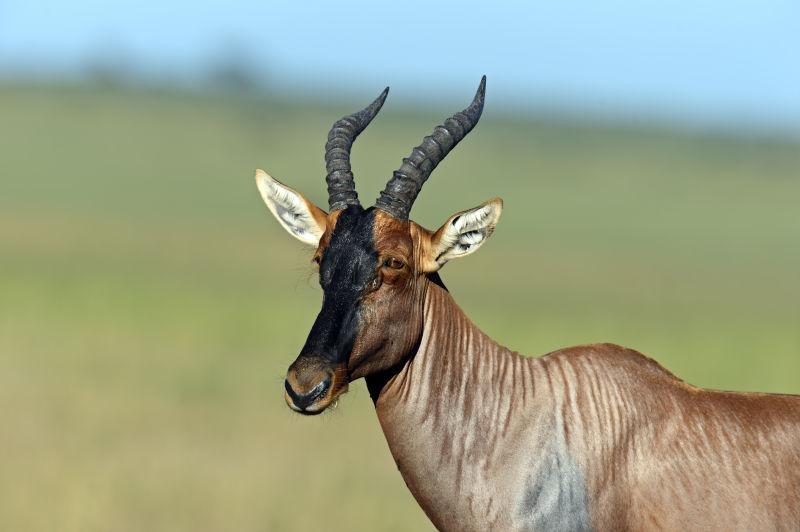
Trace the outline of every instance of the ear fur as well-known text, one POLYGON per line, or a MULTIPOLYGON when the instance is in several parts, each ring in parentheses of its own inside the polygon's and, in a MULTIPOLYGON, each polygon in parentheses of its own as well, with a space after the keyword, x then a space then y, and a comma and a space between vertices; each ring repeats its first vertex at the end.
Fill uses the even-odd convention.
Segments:
POLYGON ((293 236, 302 242, 316 247, 325 231, 327 222, 327 213, 308 200, 300 193, 281 183, 262 170, 258 169, 255 174, 256 183, 262 198, 271 212, 282 226, 293 236))
POLYGON ((495 198, 484 203, 475 208, 462 211, 453 215, 430 237, 430 241, 425 250, 422 263, 423 269, 427 272, 434 272, 441 268, 447 261, 473 253, 491 236, 501 215, 503 203, 500 198, 495 198))

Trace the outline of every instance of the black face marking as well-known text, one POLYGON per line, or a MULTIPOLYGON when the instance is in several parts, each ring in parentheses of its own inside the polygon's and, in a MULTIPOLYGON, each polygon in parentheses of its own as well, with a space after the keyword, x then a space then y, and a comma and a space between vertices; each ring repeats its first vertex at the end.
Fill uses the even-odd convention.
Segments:
POLYGON ((324 296, 322 308, 315 321, 300 356, 322 357, 332 363, 344 363, 350 354, 359 326, 360 300, 375 277, 378 266, 378 254, 374 246, 374 208, 364 209, 359 206, 350 206, 339 215, 328 245, 320 262, 319 274, 324 296))

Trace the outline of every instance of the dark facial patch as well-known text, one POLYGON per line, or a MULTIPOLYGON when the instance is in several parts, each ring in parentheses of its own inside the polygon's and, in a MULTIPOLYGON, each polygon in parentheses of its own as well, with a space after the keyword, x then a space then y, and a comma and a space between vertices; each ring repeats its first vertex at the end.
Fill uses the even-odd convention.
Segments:
POLYGON ((364 209, 359 206, 350 206, 338 215, 333 233, 321 259, 319 272, 321 285, 324 294, 322 308, 311 330, 300 356, 317 356, 334 363, 344 363, 350 353, 358 330, 360 303, 362 297, 375 277, 378 264, 378 254, 375 249, 373 235, 375 212, 374 208, 364 209))

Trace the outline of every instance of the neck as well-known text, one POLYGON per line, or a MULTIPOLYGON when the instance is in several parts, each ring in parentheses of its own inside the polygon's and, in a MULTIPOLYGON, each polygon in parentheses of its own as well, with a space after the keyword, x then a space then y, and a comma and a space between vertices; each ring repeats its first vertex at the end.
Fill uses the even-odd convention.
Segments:
POLYGON ((459 505, 456 501, 470 501, 468 511, 492 512, 491 497, 478 501, 493 484, 490 475, 501 469, 510 447, 503 444, 514 439, 512 419, 518 410, 529 408, 536 397, 534 383, 534 365, 491 339, 469 320, 444 288, 431 282, 425 298, 423 331, 419 345, 415 352, 399 366, 381 377, 369 377, 368 385, 375 404, 378 417, 397 465, 412 493, 434 523, 441 528, 447 519, 451 528, 452 514, 459 505))

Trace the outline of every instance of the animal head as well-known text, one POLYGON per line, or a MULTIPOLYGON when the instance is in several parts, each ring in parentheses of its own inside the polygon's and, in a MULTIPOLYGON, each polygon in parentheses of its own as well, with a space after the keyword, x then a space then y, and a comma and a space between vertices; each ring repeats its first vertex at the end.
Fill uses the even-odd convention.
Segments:
POLYGON ((328 213, 300 194, 261 170, 256 170, 256 183, 263 199, 279 223, 293 236, 314 249, 313 262, 317 265, 323 296, 322 307, 298 356, 288 369, 285 384, 285 399, 290 408, 304 414, 319 414, 345 391, 350 381, 380 373, 398 365, 412 354, 422 335, 425 294, 431 283, 440 283, 437 272, 446 262, 475 252, 493 232, 502 211, 502 200, 494 199, 449 217, 439 229, 431 231, 409 220, 409 212, 423 184, 437 165, 476 125, 482 113, 485 90, 485 75, 473 100, 467 108, 446 120, 417 146, 394 173, 372 208, 363 208, 358 199, 349 158, 353 142, 380 110, 388 92, 388 87, 369 107, 335 122, 329 133, 325 154, 329 200, 328 213))

